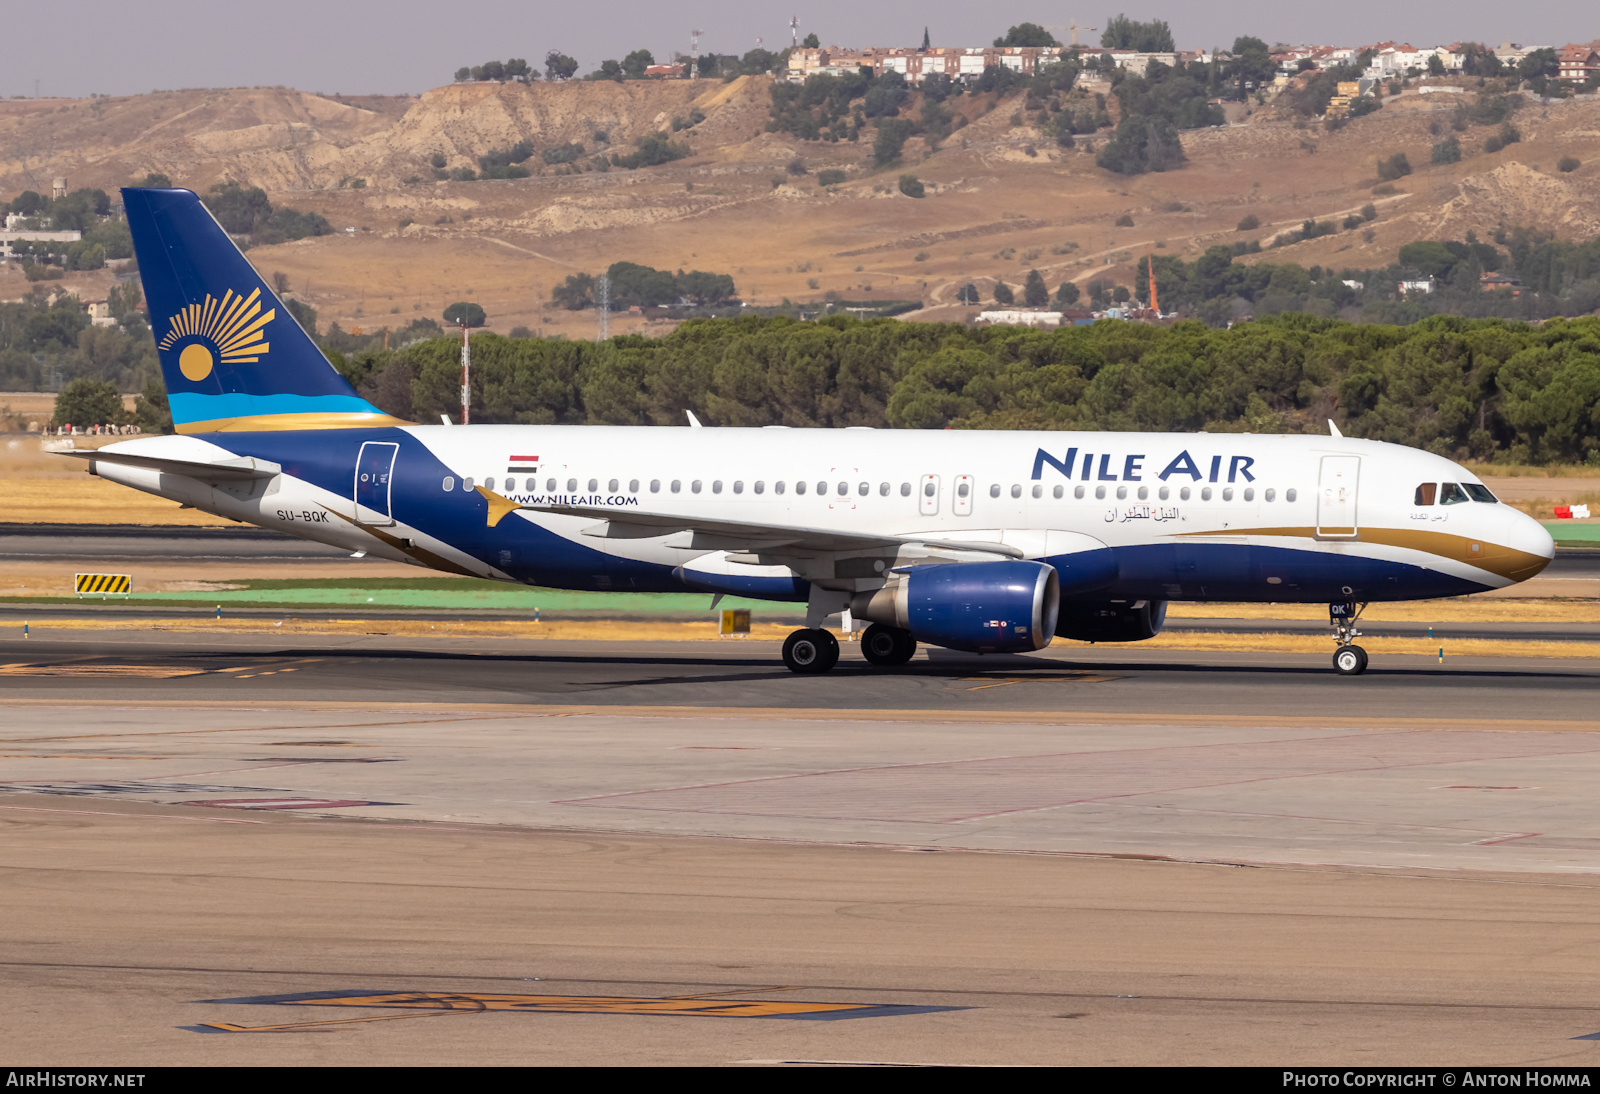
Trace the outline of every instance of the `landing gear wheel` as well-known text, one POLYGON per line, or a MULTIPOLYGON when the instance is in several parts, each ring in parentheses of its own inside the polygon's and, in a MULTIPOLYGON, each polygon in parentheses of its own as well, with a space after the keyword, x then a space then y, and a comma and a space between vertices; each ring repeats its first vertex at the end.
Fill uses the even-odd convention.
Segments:
POLYGON ((890 667, 906 664, 916 652, 917 644, 908 631, 879 624, 872 624, 863 634, 860 644, 862 654, 869 663, 881 667, 890 667))
POLYGON ((839 646, 836 638, 829 632, 823 629, 801 629, 792 633, 784 643, 782 654, 785 665, 793 672, 803 674, 819 674, 832 670, 839 657, 839 646))
POLYGON ((1368 655, 1362 647, 1354 645, 1344 645, 1337 650, 1333 658, 1334 669, 1341 675, 1352 676, 1364 673, 1368 665, 1368 655))

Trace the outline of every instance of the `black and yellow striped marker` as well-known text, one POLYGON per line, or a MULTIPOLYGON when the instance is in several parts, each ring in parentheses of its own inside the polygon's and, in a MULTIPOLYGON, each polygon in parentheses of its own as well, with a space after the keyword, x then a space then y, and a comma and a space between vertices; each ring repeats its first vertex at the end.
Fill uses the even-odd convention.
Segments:
POLYGON ((75 593, 79 596, 97 594, 104 596, 109 595, 131 595, 131 575, 123 574, 101 574, 79 573, 75 575, 75 593))

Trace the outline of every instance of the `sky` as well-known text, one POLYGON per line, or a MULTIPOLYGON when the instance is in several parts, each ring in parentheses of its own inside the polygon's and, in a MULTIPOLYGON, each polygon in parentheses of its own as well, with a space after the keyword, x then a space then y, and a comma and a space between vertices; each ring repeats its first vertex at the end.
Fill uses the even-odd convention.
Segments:
MULTIPOLYGON (((1600 39, 1600 8, 1590 0, 1404 0, 1343 0, 1333 3, 1298 0, 1139 0, 1131 6, 1013 2, 996 11, 971 0, 880 0, 868 5, 855 0, 676 0, 593 0, 579 4, 532 0, 287 0, 239 5, 189 0, 143 0, 135 5, 97 0, 56 0, 50 6, 51 45, 11 49, 0 69, 0 96, 123 95, 161 89, 282 85, 330 94, 415 94, 450 81, 456 68, 514 56, 538 63, 553 48, 577 58, 582 74, 640 47, 663 60, 689 49, 691 29, 702 29, 701 52, 742 53, 758 45, 777 51, 790 43, 790 16, 799 17, 801 38, 815 31, 824 44, 916 46, 926 25, 934 45, 984 45, 1018 23, 1102 25, 1110 14, 1168 21, 1182 50, 1224 46, 1245 33, 1273 42, 1359 45, 1391 39, 1422 47, 1459 40, 1551 45, 1600 39)), ((1086 31, 1080 41, 1099 40, 1086 31)))

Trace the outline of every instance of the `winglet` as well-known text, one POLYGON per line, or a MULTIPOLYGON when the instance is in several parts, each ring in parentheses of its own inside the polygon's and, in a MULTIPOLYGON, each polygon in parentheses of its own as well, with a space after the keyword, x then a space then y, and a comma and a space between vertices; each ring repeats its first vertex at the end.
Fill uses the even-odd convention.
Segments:
POLYGON ((495 527, 507 515, 521 508, 520 504, 482 486, 474 487, 488 501, 487 527, 495 527))
POLYGON ((690 426, 694 428, 703 428, 702 424, 690 409, 685 411, 688 421, 690 426))
POLYGON ((1330 431, 1330 435, 1334 437, 1342 438, 1343 434, 1331 418, 1329 418, 1328 423, 1330 431))

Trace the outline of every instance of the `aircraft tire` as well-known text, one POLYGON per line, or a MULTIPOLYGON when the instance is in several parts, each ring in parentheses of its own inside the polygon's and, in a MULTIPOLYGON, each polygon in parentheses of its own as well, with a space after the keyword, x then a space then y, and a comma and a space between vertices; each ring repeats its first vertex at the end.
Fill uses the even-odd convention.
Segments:
POLYGON ((892 667, 904 664, 914 655, 917 645, 910 633, 902 629, 874 623, 863 633, 860 644, 863 655, 868 662, 878 667, 892 667))
POLYGON ((794 632, 786 639, 782 652, 783 661, 791 671, 800 674, 820 674, 831 670, 837 662, 839 655, 839 646, 836 638, 828 631, 821 629, 802 629, 794 632))
POLYGON ((1333 659, 1334 668, 1339 675, 1352 676, 1359 675, 1365 672, 1368 666, 1368 655, 1362 647, 1354 645, 1346 645, 1340 647, 1335 653, 1333 659))

